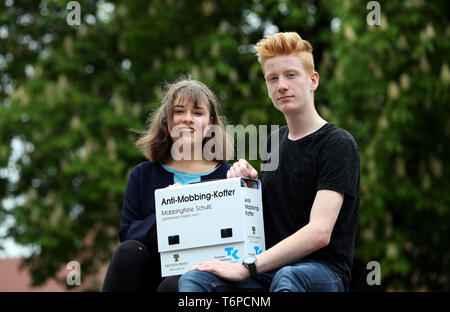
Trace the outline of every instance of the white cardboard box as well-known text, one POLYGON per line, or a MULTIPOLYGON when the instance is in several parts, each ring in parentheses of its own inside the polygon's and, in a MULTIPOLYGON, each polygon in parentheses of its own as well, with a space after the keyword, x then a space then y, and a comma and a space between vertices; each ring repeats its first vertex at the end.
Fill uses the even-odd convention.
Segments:
POLYGON ((258 254, 265 250, 265 244, 261 189, 261 184, 259 180, 240 178, 232 178, 192 184, 173 188, 159 189, 155 191, 155 201, 158 247, 161 257, 161 271, 163 277, 182 274, 199 262, 215 259, 230 262, 240 262, 248 256, 258 254))

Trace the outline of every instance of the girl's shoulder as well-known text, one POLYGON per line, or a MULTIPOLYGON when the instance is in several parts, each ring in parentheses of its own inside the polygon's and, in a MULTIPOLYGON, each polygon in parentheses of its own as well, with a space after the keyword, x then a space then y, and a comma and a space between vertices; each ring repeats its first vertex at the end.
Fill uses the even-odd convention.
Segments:
POLYGON ((150 161, 146 161, 138 164, 131 170, 131 175, 135 175, 148 174, 154 173, 161 172, 162 166, 158 163, 154 163, 150 161))
POLYGON ((218 164, 218 167, 221 168, 228 170, 227 171, 233 166, 230 163, 226 162, 222 162, 218 164))

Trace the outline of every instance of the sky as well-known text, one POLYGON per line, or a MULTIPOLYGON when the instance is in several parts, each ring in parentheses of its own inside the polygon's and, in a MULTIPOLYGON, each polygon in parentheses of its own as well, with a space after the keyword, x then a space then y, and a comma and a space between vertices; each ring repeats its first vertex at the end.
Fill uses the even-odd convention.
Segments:
MULTIPOLYGON (((0 239, 0 244, 3 248, 3 250, 0 249, 0 259, 11 258, 26 257, 31 255, 32 249, 24 247, 16 243, 15 243, 14 239, 10 238, 6 238, 4 239, 0 239)), ((8 228, 14 225, 14 218, 9 216, 5 220, 0 226, 0 237, 5 235, 8 228)), ((9 201, 7 200, 3 200, 4 203, 9 201)), ((4 206, 7 207, 8 204, 4 206)))
MULTIPOLYGON (((32 146, 27 146, 20 141, 21 140, 14 138, 11 143, 12 151, 7 168, 0 168, 0 177, 7 177, 9 181, 13 183, 18 181, 19 177, 19 171, 15 164, 25 153, 32 146)), ((9 258, 24 257, 30 255, 31 251, 31 248, 27 248, 17 244, 15 242, 12 238, 0 238, 0 244, 3 248, 3 250, 0 249, 0 258, 9 258)), ((12 198, 5 198, 1 199, 1 207, 7 211, 12 209, 16 205, 20 205, 26 198, 22 196, 14 199, 12 198)), ((11 216, 7 216, 4 221, 0 225, 0 237, 4 237, 8 228, 14 226, 14 218, 11 216)))
POLYGON ((0 250, 0 259, 13 258, 27 257, 32 254, 31 253, 31 248, 27 248, 22 246, 15 243, 13 239, 9 238, 5 239, 1 239, 0 241, 0 245, 3 246, 3 250, 0 250))

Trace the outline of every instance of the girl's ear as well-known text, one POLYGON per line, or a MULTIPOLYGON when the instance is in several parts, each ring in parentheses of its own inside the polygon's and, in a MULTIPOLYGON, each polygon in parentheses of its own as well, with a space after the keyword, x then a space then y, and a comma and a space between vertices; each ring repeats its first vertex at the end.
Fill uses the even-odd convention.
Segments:
POLYGON ((215 124, 214 123, 214 117, 211 116, 210 119, 209 125, 215 124))

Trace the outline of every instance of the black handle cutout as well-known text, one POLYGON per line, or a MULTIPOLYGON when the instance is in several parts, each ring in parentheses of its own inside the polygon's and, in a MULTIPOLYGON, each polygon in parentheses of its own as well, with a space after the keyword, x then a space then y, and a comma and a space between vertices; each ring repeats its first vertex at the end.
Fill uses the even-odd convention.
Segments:
POLYGON ((224 228, 226 229, 221 229, 221 237, 224 238, 232 237, 232 228, 224 228))
POLYGON ((174 235, 172 236, 168 236, 168 241, 169 245, 172 245, 179 244, 179 235, 174 235))

